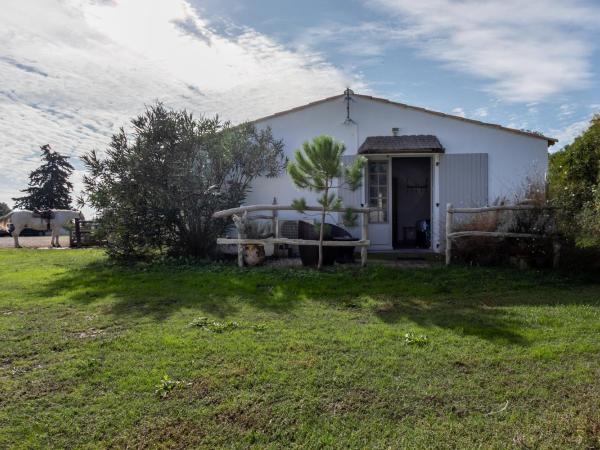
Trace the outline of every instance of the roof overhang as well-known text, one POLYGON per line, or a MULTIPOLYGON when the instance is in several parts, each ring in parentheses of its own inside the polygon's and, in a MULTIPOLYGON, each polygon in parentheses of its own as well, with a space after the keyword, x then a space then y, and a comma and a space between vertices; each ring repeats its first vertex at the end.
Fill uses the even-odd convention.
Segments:
POLYGON ((399 154, 444 153, 444 149, 436 136, 432 135, 404 135, 400 136, 368 136, 359 148, 357 153, 362 155, 377 154, 399 154))

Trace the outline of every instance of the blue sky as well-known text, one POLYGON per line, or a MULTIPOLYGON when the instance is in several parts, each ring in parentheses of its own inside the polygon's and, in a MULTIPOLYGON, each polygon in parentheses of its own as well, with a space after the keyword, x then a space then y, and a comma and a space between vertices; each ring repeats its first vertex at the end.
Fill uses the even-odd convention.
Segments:
POLYGON ((3 156, 0 160, 0 201, 7 201, 26 185, 28 172, 38 164, 38 146, 47 143, 74 158, 76 189, 80 187, 82 167, 77 157, 92 148, 104 149, 111 134, 155 99, 200 114, 216 114, 234 121, 248 120, 341 92, 347 85, 360 92, 516 128, 535 130, 560 139, 557 150, 583 130, 594 112, 600 112, 600 26, 600 4, 592 0, 487 0, 345 0, 317 1, 253 0, 2 0, 0 22, 0 134, 3 156))

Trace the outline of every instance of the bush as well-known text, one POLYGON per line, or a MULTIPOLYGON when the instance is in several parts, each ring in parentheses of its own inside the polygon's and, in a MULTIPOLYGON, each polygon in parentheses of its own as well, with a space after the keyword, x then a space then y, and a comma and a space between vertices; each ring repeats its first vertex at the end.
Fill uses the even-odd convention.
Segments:
POLYGON ((226 220, 216 220, 211 217, 215 211, 238 206, 243 202, 252 180, 259 176, 274 177, 282 171, 285 161, 282 142, 274 139, 269 129, 259 131, 249 122, 234 127, 217 119, 194 118, 185 111, 168 110, 161 103, 147 108, 145 113, 132 120, 133 132, 130 136, 122 129, 114 135, 104 158, 92 150, 82 158, 89 172, 84 176, 85 194, 81 201, 86 202, 100 213, 99 233, 107 242, 109 256, 119 259, 139 259, 160 255, 202 257, 211 256, 216 246, 216 238, 223 233, 227 225, 226 220))
POLYGON ((550 194, 552 201, 561 208, 562 213, 559 218, 559 226, 579 247, 595 247, 600 248, 600 183, 600 115, 596 115, 592 120, 588 129, 562 150, 551 155, 549 172, 550 194))
MULTIPOLYGON (((534 266, 547 266, 551 264, 553 252, 552 241, 545 236, 551 236, 557 233, 556 221, 554 212, 543 208, 549 206, 545 196, 546 189, 543 182, 539 180, 528 180, 524 185, 515 195, 515 204, 537 206, 540 209, 520 210, 492 211, 472 214, 470 218, 456 224, 455 231, 478 231, 535 234, 539 234, 541 239, 523 238, 500 238, 480 236, 463 237, 454 241, 454 249, 453 254, 457 260, 470 264, 481 265, 498 265, 511 263, 511 258, 527 259, 534 266)), ((500 206, 508 203, 507 199, 498 199, 492 204, 500 206)))

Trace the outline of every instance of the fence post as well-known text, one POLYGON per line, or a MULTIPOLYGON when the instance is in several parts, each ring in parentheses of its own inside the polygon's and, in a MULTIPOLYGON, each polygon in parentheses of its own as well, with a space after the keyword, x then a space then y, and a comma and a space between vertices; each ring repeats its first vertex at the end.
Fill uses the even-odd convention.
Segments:
POLYGON ((80 219, 75 219, 75 233, 76 243, 76 247, 81 247, 82 244, 81 239, 81 226, 80 219))
MULTIPOLYGON (((238 266, 243 269, 244 265, 243 252, 244 246, 240 243, 238 243, 237 251, 238 253, 238 266)), ((238 239, 242 239, 242 236, 240 231, 238 229, 238 231, 237 235, 238 239)))
MULTIPOLYGON (((272 230, 275 238, 278 238, 279 236, 278 211, 274 209, 272 212, 272 230)), ((277 205, 277 200, 275 196, 273 199, 273 205, 277 205)))
POLYGON ((561 247, 561 243, 558 237, 553 238, 553 266, 554 270, 559 268, 560 260, 561 247))
MULTIPOLYGON (((362 224, 361 241, 368 241, 368 213, 364 212, 362 215, 362 224)), ((367 263, 367 247, 362 245, 361 250, 361 267, 365 267, 367 263)))
POLYGON ((446 265, 450 265, 452 257, 452 241, 450 237, 449 237, 452 231, 453 217, 452 204, 448 203, 446 206, 446 222, 445 226, 446 242, 446 262, 445 260, 446 265))

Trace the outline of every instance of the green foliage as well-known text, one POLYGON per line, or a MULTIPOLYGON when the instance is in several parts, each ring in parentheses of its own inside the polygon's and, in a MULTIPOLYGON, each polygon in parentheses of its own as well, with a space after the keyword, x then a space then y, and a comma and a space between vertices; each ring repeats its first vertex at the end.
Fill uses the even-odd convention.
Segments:
POLYGON ((28 194, 22 197, 13 198, 15 209, 25 209, 29 210, 38 209, 71 209, 71 193, 73 189, 73 184, 68 180, 74 169, 68 161, 69 158, 51 149, 50 145, 47 144, 40 147, 42 154, 42 165, 30 173, 29 178, 29 187, 21 191, 28 194))
POLYGON ((583 208, 579 216, 581 225, 585 234, 580 239, 582 246, 587 247, 600 247, 600 185, 593 190, 593 197, 584 203, 583 208))
POLYGON ((342 174, 341 156, 345 150, 344 145, 329 136, 322 135, 314 138, 312 142, 304 142, 302 150, 295 150, 295 162, 290 162, 287 167, 288 172, 296 186, 302 189, 306 189, 317 192, 322 192, 332 187, 331 183, 335 178, 339 178, 342 174))
POLYGON ((417 334, 413 332, 409 332, 404 335, 404 341, 407 345, 424 346, 429 344, 429 340, 427 336, 422 334, 417 334))
MULTIPOLYGON (((316 137, 310 142, 304 142, 301 150, 295 150, 295 160, 287 164, 287 171, 296 187, 322 194, 316 199, 321 207, 321 224, 325 223, 325 217, 328 211, 339 209, 343 207, 342 201, 333 190, 340 187, 345 186, 354 191, 361 186, 363 167, 365 163, 364 157, 359 156, 351 167, 344 167, 342 163, 342 156, 345 150, 344 144, 336 141, 330 136, 321 135, 316 137), (344 180, 338 185, 334 184, 336 180, 344 180)), ((321 227, 319 241, 319 256, 318 269, 322 267, 323 254, 322 245, 324 233, 323 225, 321 227)), ((293 200, 292 206, 302 213, 306 208, 306 200, 302 198, 293 200)))
POLYGON ((302 213, 306 210, 307 206, 306 200, 305 198, 302 198, 298 199, 293 199, 291 206, 297 211, 301 213, 302 213))
POLYGON ((0 202, 0 217, 5 215, 8 214, 11 210, 7 204, 3 202, 0 202))
POLYGON ((173 380, 166 374, 165 374, 156 386, 155 393, 162 398, 166 398, 173 390, 181 385, 181 381, 173 380))
POLYGON ((342 218, 343 224, 347 227, 356 227, 358 224, 358 216, 354 211, 352 208, 346 208, 344 212, 343 213, 342 218))
POLYGON ((585 246, 593 245, 600 246, 600 235, 598 231, 600 227, 600 213, 598 195, 600 188, 600 115, 596 115, 592 120, 588 129, 562 150, 551 155, 550 160, 549 181, 551 198, 563 211, 561 217, 562 229, 579 243, 585 246))
POLYGON ((212 214, 217 211, 237 206, 243 202, 252 180, 259 176, 274 177, 280 173, 285 163, 282 142, 274 139, 270 130, 257 130, 252 124, 246 123, 234 127, 215 118, 195 118, 185 111, 169 110, 159 103, 148 108, 145 113, 132 120, 133 130, 130 135, 123 129, 114 135, 104 158, 92 150, 82 158, 88 171, 84 178, 85 197, 80 199, 100 212, 100 234, 107 240, 109 256, 120 259, 150 258, 160 254, 179 256, 203 257, 210 256, 215 248, 217 237, 224 232, 228 221, 212 219, 212 214))

